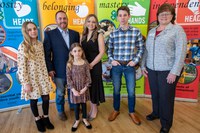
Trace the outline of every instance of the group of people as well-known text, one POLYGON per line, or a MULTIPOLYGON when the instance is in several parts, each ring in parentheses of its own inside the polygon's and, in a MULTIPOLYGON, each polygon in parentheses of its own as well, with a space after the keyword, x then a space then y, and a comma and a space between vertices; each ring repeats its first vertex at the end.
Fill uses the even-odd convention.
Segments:
MULTIPOLYGON (((80 123, 79 113, 81 105, 82 118, 82 122, 88 130, 93 127, 89 122, 97 117, 99 104, 105 102, 105 98, 102 77, 102 66, 101 59, 105 51, 105 47, 103 35, 99 32, 99 26, 97 17, 93 14, 88 15, 85 20, 83 33, 80 37, 78 32, 68 29, 68 19, 65 11, 58 11, 55 16, 55 19, 58 27, 56 29, 46 32, 43 44, 38 40, 38 35, 37 26, 32 22, 25 22, 22 26, 22 33, 24 37, 24 41, 19 45, 18 52, 18 73, 22 86, 22 98, 26 100, 30 100, 30 106, 35 119, 36 124, 39 131, 43 132, 47 129, 54 129, 54 125, 50 122, 48 114, 49 108, 49 94, 52 88, 49 78, 49 75, 56 85, 56 106, 58 113, 58 118, 64 121, 68 118, 65 113, 65 91, 68 95, 68 101, 70 110, 74 110, 75 120, 71 129, 72 132, 76 131, 80 123), (42 102, 43 116, 40 116, 38 112, 37 101, 42 96, 42 102), (87 114, 87 101, 90 101, 90 110, 87 114)), ((148 77, 152 96, 152 113, 146 116, 147 120, 151 121, 156 119, 160 119, 161 125, 160 133, 168 133, 172 125, 173 117, 175 90, 176 84, 181 73, 186 53, 186 36, 183 29, 174 23, 175 19, 175 9, 169 4, 165 3, 158 8, 157 15, 158 26, 150 30, 146 42, 146 48, 144 42, 143 37, 139 29, 129 25, 128 21, 131 16, 129 8, 125 6, 118 8, 117 13, 117 18, 120 24, 117 29, 110 33, 108 48, 107 52, 110 64, 112 64, 111 75, 113 86, 113 110, 108 118, 109 122, 115 120, 120 113, 120 99, 121 81, 122 75, 124 75, 128 94, 128 108, 129 116, 136 125, 140 125, 141 121, 135 112, 135 66, 140 63, 144 76, 148 77)))

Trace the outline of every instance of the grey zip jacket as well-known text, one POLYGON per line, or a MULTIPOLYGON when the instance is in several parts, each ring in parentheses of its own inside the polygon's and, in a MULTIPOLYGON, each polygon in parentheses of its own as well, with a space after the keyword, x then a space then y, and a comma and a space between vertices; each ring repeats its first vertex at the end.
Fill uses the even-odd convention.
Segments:
POLYGON ((149 31, 146 42, 146 47, 141 64, 142 71, 143 70, 147 69, 145 68, 147 67, 152 70, 159 71, 170 71, 170 73, 179 76, 183 67, 185 58, 186 56, 187 40, 186 35, 182 27, 178 25, 174 25, 171 23, 166 26, 166 27, 161 33, 156 36, 155 37, 157 27, 154 28, 149 31))

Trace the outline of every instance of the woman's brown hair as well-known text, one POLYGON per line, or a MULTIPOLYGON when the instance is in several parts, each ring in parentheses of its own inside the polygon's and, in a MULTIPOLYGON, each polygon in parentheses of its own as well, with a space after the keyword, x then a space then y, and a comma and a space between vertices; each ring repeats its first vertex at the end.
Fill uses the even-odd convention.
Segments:
POLYGON ((159 25, 158 16, 160 13, 167 11, 171 12, 171 13, 173 16, 171 22, 172 24, 176 23, 174 22, 176 18, 175 8, 171 5, 172 4, 165 3, 163 4, 158 8, 157 15, 157 25, 159 25))
POLYGON ((27 21, 23 23, 21 31, 22 31, 22 33, 24 40, 22 43, 24 44, 25 48, 25 53, 24 54, 26 58, 30 59, 34 59, 35 49, 34 50, 33 45, 30 37, 28 33, 28 26, 27 28, 28 24, 32 24, 35 25, 36 29, 37 28, 36 24, 30 21, 27 21))
POLYGON ((82 50, 82 59, 85 60, 86 60, 85 54, 83 49, 81 45, 78 43, 73 43, 70 48, 69 57, 69 59, 67 63, 67 67, 68 67, 70 71, 74 61, 74 58, 72 54, 71 55, 72 50, 76 47, 80 47, 82 50))
POLYGON ((100 27, 99 25, 97 16, 94 14, 90 14, 86 17, 85 22, 83 27, 82 40, 81 41, 85 40, 86 39, 87 39, 88 32, 88 28, 87 28, 86 24, 89 18, 94 17, 96 21, 96 27, 93 32, 93 35, 91 39, 94 43, 95 41, 98 37, 98 31, 100 27))

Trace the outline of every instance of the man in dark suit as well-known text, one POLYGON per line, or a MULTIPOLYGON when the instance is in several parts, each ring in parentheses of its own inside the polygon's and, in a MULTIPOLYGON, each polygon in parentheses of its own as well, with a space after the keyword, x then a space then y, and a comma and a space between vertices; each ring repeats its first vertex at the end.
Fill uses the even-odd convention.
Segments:
MULTIPOLYGON (((49 74, 55 83, 56 85, 56 105, 58 113, 59 118, 62 120, 66 120, 67 118, 64 107, 65 99, 65 86, 67 81, 66 80, 66 64, 68 60, 69 57, 68 57, 70 49, 71 44, 78 42, 79 44, 80 40, 79 33, 75 31, 68 29, 68 19, 66 13, 63 11, 58 11, 55 16, 56 22, 58 27, 56 29, 49 31, 45 33, 44 43, 45 57, 47 67, 49 74)), ((70 101, 69 90, 68 91, 68 101, 70 109, 73 109, 73 105, 70 101)))

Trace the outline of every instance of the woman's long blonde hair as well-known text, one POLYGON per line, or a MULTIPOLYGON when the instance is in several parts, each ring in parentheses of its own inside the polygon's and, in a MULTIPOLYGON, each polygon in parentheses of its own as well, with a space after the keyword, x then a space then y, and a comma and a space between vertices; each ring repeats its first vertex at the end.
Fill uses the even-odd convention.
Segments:
POLYGON ((35 25, 36 29, 37 28, 36 24, 30 21, 27 21, 23 23, 21 31, 22 31, 22 34, 24 39, 22 43, 24 44, 25 48, 25 53, 24 54, 27 59, 34 59, 35 51, 35 50, 32 43, 31 39, 28 33, 28 29, 27 26, 28 24, 32 24, 35 25))
POLYGON ((69 57, 69 59, 67 63, 67 68, 68 66, 69 70, 71 70, 74 60, 74 56, 71 54, 72 50, 76 47, 80 47, 82 50, 82 56, 81 56, 84 61, 86 61, 86 59, 84 51, 82 47, 79 43, 73 43, 70 48, 69 57))
POLYGON ((86 39, 87 39, 88 32, 89 32, 87 27, 86 24, 89 18, 94 17, 96 21, 96 27, 93 32, 93 35, 91 39, 94 43, 95 41, 98 37, 98 31, 100 28, 98 21, 98 19, 96 15, 94 14, 90 14, 86 17, 85 22, 83 27, 82 40, 81 41, 85 40, 86 39))

